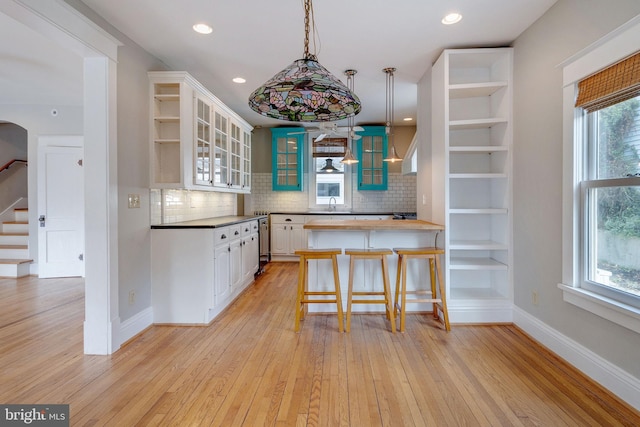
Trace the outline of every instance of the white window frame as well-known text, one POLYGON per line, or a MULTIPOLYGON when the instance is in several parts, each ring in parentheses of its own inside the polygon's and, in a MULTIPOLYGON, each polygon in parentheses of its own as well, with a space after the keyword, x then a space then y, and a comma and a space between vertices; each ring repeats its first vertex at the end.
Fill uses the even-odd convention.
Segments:
MULTIPOLYGON (((313 156, 313 149, 308 149, 309 181, 309 195, 308 208, 314 210, 328 210, 330 204, 317 204, 317 185, 315 166, 315 159, 313 156)), ((344 196, 344 203, 336 205, 336 210, 350 210, 352 205, 352 172, 353 168, 352 165, 344 165, 344 184, 343 188, 344 196)), ((312 140, 320 134, 309 134, 308 146, 312 147, 312 140)))
POLYGON ((563 271, 562 282, 558 286, 563 292, 563 300, 636 332, 640 334, 640 309, 584 287, 581 266, 583 262, 581 247, 584 234, 581 223, 582 191, 580 183, 584 174, 582 167, 584 161, 583 142, 585 126, 581 109, 574 108, 577 91, 577 82, 638 51, 637 41, 640 37, 640 16, 637 16, 562 64, 563 72, 563 188, 562 241, 563 271))

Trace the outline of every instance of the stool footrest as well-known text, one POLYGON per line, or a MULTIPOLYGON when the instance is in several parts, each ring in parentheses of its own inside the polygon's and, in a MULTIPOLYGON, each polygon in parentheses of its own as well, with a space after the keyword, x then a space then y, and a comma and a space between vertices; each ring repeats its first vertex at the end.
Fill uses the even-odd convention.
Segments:
POLYGON ((439 298, 425 298, 421 299, 406 299, 405 303, 440 303, 443 301, 439 298))
POLYGON ((303 299, 302 298, 301 303, 337 303, 337 300, 335 299, 330 300, 318 299, 303 299))
POLYGON ((303 295, 335 295, 335 292, 329 291, 304 291, 303 295))
POLYGON ((353 299, 350 304, 383 304, 387 304, 387 300, 377 299, 372 299, 368 300, 362 299, 355 300, 357 299, 353 299))

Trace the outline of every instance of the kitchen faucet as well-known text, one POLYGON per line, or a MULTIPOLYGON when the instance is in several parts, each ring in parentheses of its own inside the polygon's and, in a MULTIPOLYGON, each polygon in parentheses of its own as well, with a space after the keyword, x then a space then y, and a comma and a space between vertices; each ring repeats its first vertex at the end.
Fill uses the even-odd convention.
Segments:
POLYGON ((329 200, 329 211, 335 211, 336 209, 336 205, 337 201, 335 197, 331 196, 329 200), (331 202, 333 199, 334 204, 332 207, 331 202))

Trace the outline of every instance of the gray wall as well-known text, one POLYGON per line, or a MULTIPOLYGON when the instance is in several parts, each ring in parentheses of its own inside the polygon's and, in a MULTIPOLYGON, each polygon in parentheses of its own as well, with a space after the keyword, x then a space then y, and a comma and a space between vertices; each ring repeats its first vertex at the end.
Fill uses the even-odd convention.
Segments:
POLYGON ((149 198, 149 88, 147 71, 168 69, 164 64, 141 48, 80 2, 75 0, 66 1, 119 40, 123 45, 118 48, 117 90, 117 113, 118 131, 117 136, 118 196, 118 259, 119 311, 120 321, 124 321, 146 309, 151 308, 151 287, 150 262, 151 244, 149 198), (128 194, 140 194, 140 207, 136 209, 128 209, 128 194), (135 291, 135 304, 129 304, 128 296, 130 291, 135 291))
MULTIPOLYGON (((0 214, 20 198, 28 199, 28 182, 26 166, 22 163, 14 163, 11 167, 0 173, 0 214)), ((20 160, 28 160, 27 152, 28 148, 27 133, 26 129, 12 123, 4 123, 0 122, 0 168, 15 159, 20 160)), ((12 212, 7 218, 13 219, 12 212)))
POLYGON ((638 358, 640 335, 562 301, 562 292, 556 287, 562 278, 561 228, 562 214, 562 70, 558 64, 578 52, 640 12, 640 0, 559 0, 554 6, 515 41, 514 86, 514 256, 515 304, 548 325, 640 379, 640 364, 638 358), (532 291, 538 291, 539 305, 532 305, 532 291))

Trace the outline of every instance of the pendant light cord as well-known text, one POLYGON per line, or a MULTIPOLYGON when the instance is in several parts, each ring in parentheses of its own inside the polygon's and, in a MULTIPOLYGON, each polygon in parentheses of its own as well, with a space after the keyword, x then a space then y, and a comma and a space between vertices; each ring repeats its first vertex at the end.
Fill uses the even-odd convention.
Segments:
POLYGON ((386 87, 386 128, 387 133, 391 138, 393 147, 393 134, 392 130, 394 119, 394 76, 395 68, 385 68, 383 71, 387 74, 386 87))
POLYGON ((309 47, 309 41, 310 27, 313 26, 314 44, 315 48, 315 43, 316 35, 314 14, 313 9, 312 0, 304 0, 304 4, 305 18, 304 22, 305 28, 304 51, 304 59, 309 59, 317 61, 317 56, 314 54, 310 54, 309 47))

